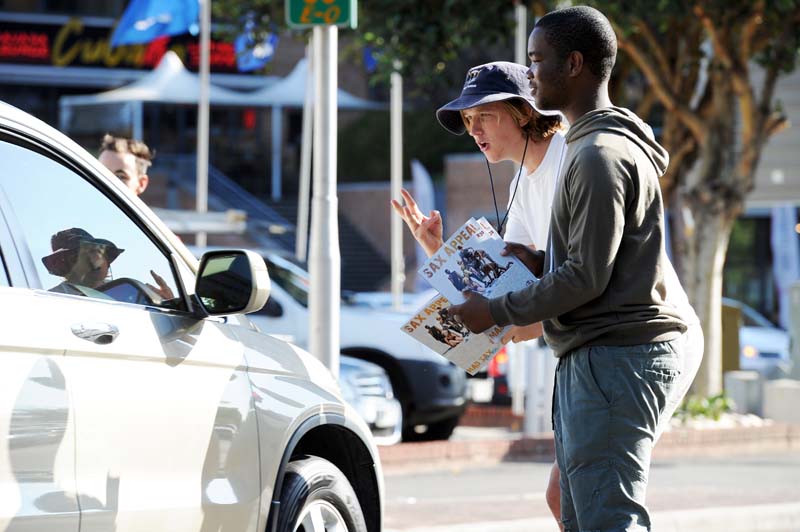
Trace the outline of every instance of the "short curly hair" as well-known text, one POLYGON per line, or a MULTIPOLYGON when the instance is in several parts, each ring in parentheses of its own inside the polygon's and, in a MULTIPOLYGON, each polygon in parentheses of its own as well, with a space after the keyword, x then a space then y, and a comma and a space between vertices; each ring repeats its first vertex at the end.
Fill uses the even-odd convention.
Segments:
POLYGON ((565 128, 561 115, 546 116, 538 112, 527 103, 519 99, 509 99, 501 102, 512 117, 516 123, 527 137, 534 140, 541 140, 549 138, 557 132, 565 128), (523 125, 524 119, 529 120, 523 125))
POLYGON ((561 61, 565 60, 570 52, 577 51, 583 55, 585 63, 591 72, 601 80, 608 80, 616 59, 618 45, 615 33, 608 19, 598 10, 588 6, 576 6, 550 12, 536 22, 535 27, 544 30, 545 39, 556 51, 561 61))
POLYGON ((130 153, 135 156, 137 164, 137 169, 140 175, 146 175, 148 168, 152 165, 152 161, 155 157, 155 150, 151 150, 145 143, 139 140, 122 137, 116 137, 106 133, 102 138, 100 150, 101 153, 106 150, 118 153, 130 153))

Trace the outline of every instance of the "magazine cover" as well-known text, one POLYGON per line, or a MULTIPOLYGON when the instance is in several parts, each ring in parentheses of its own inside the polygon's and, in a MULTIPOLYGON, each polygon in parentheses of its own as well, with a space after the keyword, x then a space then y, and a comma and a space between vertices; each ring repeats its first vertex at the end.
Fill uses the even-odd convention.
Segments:
POLYGON ((437 296, 430 300, 412 316, 410 320, 402 326, 402 330, 420 342, 449 360, 469 373, 474 374, 482 368, 502 346, 500 339, 505 328, 497 326, 481 334, 472 333, 462 324, 448 317, 446 310, 452 305, 445 296, 437 296))
POLYGON ((489 298, 501 296, 511 291, 517 290, 536 282, 536 278, 516 257, 500 255, 506 244, 485 217, 478 220, 471 218, 461 226, 429 260, 417 272, 453 304, 463 303, 464 299, 461 291, 470 290, 489 298))

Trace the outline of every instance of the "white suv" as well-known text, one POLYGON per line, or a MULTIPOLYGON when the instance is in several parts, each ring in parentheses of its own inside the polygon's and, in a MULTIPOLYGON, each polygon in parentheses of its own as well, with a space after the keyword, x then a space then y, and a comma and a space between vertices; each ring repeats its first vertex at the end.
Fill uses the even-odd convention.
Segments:
POLYGON ((0 529, 36 531, 171 531, 234 530, 251 532, 313 530, 381 531, 383 484, 377 451, 368 427, 344 400, 330 373, 317 360, 296 347, 258 332, 242 314, 260 308, 268 297, 270 282, 262 260, 251 252, 221 251, 207 253, 199 263, 150 210, 85 150, 31 116, 0 102, 0 325, 0 529))
MULTIPOLYGON (((436 440, 449 438, 465 409, 467 402, 467 389, 465 372, 400 330, 401 326, 409 319, 412 311, 394 312, 387 308, 377 309, 349 304, 344 300, 341 307, 340 328, 341 353, 374 363, 382 367, 389 375, 394 393, 401 403, 403 412, 403 440, 436 440)), ((270 298, 261 310, 248 316, 262 331, 287 335, 300 346, 308 346, 308 298, 309 278, 307 272, 288 260, 274 253, 268 253, 264 256, 273 284, 270 298)))

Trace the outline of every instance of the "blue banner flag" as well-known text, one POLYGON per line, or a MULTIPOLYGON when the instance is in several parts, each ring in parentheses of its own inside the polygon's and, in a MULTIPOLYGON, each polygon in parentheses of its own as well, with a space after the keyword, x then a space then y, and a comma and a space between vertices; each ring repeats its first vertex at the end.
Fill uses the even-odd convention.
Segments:
POLYGON ((259 69, 266 65, 273 57, 278 43, 278 37, 277 33, 268 33, 264 40, 257 42, 254 40, 252 32, 245 32, 236 38, 234 44, 238 70, 242 72, 254 71, 259 69))
POLYGON ((131 0, 120 20, 111 38, 110 43, 112 47, 134 44, 145 44, 161 36, 171 36, 189 32, 197 35, 199 16, 199 0, 131 0))

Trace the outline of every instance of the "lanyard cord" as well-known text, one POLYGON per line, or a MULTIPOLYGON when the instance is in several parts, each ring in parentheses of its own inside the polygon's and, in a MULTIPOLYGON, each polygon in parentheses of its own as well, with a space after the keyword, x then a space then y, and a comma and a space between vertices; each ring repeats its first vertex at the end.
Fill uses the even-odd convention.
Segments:
POLYGON ((521 164, 518 173, 514 189, 505 214, 501 222, 499 212, 497 204, 492 174, 488 159, 485 158, 486 163, 489 176, 495 211, 498 224, 497 229, 498 234, 503 235, 503 229, 509 215, 511 207, 515 198, 521 178, 521 173, 524 166, 524 163, 527 150, 529 137, 526 134, 526 140, 521 164))

